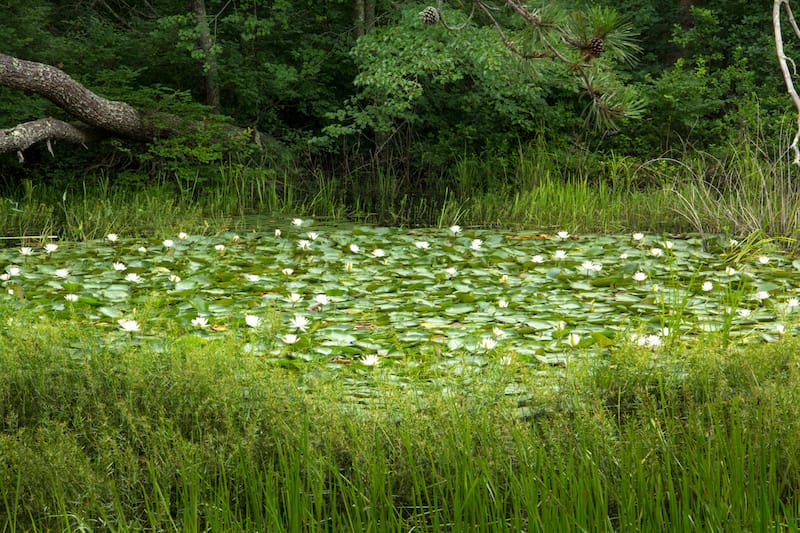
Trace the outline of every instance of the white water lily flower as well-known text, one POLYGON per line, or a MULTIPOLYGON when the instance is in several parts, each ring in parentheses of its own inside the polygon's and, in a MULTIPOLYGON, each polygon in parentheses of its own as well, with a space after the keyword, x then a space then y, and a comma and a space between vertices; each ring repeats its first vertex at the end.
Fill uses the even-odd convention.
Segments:
POLYGON ((662 249, 657 247, 654 247, 650 249, 650 254, 655 257, 659 257, 663 256, 664 253, 662 249))
POLYGON ((207 317, 199 316, 193 319, 192 318, 191 324, 196 327, 201 328, 208 326, 208 321, 207 317))
POLYGON ((385 256, 386 255, 385 251, 379 248, 377 248, 372 251, 372 255, 377 258, 380 258, 385 256))
POLYGON ((556 325, 556 329, 560 331, 564 330, 565 329, 567 325, 565 321, 561 320, 559 320, 556 325))
POLYGON ((762 264, 767 264, 770 262, 770 258, 767 256, 761 256, 758 258, 758 262, 762 264))
POLYGON ((138 274, 134 273, 130 273, 125 276, 125 280, 131 282, 138 282, 142 281, 142 279, 138 274))
POLYGON ((417 241, 413 244, 418 248, 427 250, 430 246, 430 243, 426 241, 417 241))
POLYGON ((178 234, 178 238, 181 240, 185 240, 188 238, 188 234, 185 232, 181 232, 178 234))
POLYGON ((498 327, 494 327, 492 332, 494 336, 500 338, 500 337, 504 337, 507 333, 498 327))
POLYGON ((572 347, 577 347, 580 343, 581 339, 580 335, 579 335, 575 333, 570 333, 567 338, 567 343, 572 347))
POLYGON ((282 342, 289 345, 294 344, 299 340, 299 338, 296 334, 291 333, 287 334, 286 334, 281 337, 282 342))
POLYGON ((472 250, 476 251, 480 250, 484 242, 480 239, 473 239, 470 246, 472 250))
POLYGON ((542 263, 545 261, 544 260, 543 256, 539 255, 535 255, 531 258, 531 262, 536 263, 542 263))
POLYGON ((735 239, 730 239, 728 244, 730 248, 731 247, 735 247, 739 245, 739 241, 735 239))
POLYGON ((449 229, 450 232, 454 235, 460 233, 462 228, 458 225, 452 225, 449 229))
POLYGON ((660 285, 656 284, 653 284, 651 287, 651 291, 654 292, 659 292, 661 289, 660 285))
POLYGON ((26 247, 22 247, 19 249, 19 253, 24 256, 29 256, 33 255, 33 249, 30 247, 24 246, 26 247))
POLYGON ((784 325, 779 323, 780 324, 776 324, 775 329, 776 327, 776 331, 779 335, 783 335, 784 334, 786 330, 784 325))
POLYGON ((311 244, 310 240, 302 239, 298 241, 297 246, 299 249, 304 250, 309 250, 311 245, 311 244))
POLYGON ((570 234, 566 231, 559 231, 558 233, 557 231, 557 236, 562 239, 564 239, 568 238, 570 234))
POLYGON ((556 250, 554 253, 554 257, 556 260, 560 260, 565 259, 567 255, 566 251, 562 250, 556 250))
POLYGON ((374 354, 369 354, 361 359, 361 363, 366 366, 377 366, 380 362, 378 355, 374 354))
POLYGON ((503 274, 500 278, 500 282, 503 284, 507 284, 509 280, 509 276, 507 274, 503 274))
POLYGON ((70 302, 77 302, 79 298, 77 294, 75 294, 69 293, 71 294, 66 294, 64 297, 64 299, 70 302))
POLYGON ((297 303, 303 300, 303 296, 301 294, 297 293, 291 293, 288 298, 288 300, 292 303, 297 303))
POLYGON ((741 309, 737 309, 737 313, 741 318, 748 317, 751 313, 752 312, 748 309, 743 308, 741 309))
POLYGON ((326 305, 330 303, 330 301, 329 297, 325 294, 319 294, 315 295, 314 299, 316 303, 322 306, 326 305))
POLYGON ((147 252, 147 248, 143 247, 145 246, 140 246, 137 251, 140 253, 145 253, 147 252))
MULTIPOLYGON (((6 281, 11 278, 7 272, 2 272, 4 273, 0 273, 0 281, 6 281)), ((12 292, 13 294, 13 289, 12 292)))
POLYGON ((498 299, 498 307, 503 308, 507 308, 509 304, 508 305, 508 301, 504 299, 500 299, 499 301, 498 299))
POLYGON ((293 218, 291 222, 293 226, 298 226, 298 227, 303 225, 303 220, 299 218, 293 218))
POLYGON ((796 308, 800 305, 800 301, 798 301, 798 298, 791 298, 787 301, 786 305, 788 309, 791 309, 796 308))
POLYGON ((117 321, 122 330, 129 332, 135 332, 140 330, 140 326, 136 320, 128 319, 120 319, 117 321))
POLYGON ((347 272, 351 272, 353 269, 353 263, 348 261, 349 262, 345 262, 345 269, 347 272))
POLYGON ((249 315, 249 314, 245 316, 245 321, 246 325, 250 327, 255 328, 259 327, 261 324, 261 318, 255 315, 249 315))
POLYGON ((220 252, 225 250, 225 245, 223 244, 218 244, 214 246, 214 248, 216 251, 220 251, 220 252))
POLYGON ((759 291, 755 293, 754 297, 760 301, 762 301, 767 299, 771 296, 770 295, 767 291, 759 291))
POLYGON ((731 276, 735 275, 737 273, 735 269, 733 267, 729 266, 727 266, 725 270, 726 275, 731 276))
POLYGON ((602 269, 602 265, 598 264, 594 264, 591 260, 587 260, 582 263, 581 267, 587 272, 591 271, 598 272, 602 269))
MULTIPOLYGON (((21 270, 19 266, 11 265, 6 267, 6 271, 9 277, 14 277, 20 275, 21 270)), ((66 268, 62 270, 66 271, 66 268)))
POLYGON ((360 249, 360 247, 356 244, 354 243, 349 245, 349 250, 353 253, 359 253, 360 249))
POLYGON ((487 350, 491 350, 495 348, 497 343, 496 342, 493 338, 489 337, 483 337, 481 340, 480 344, 483 349, 487 350))
POLYGON ((635 232, 637 233, 633 233, 632 237, 634 241, 640 241, 644 239, 644 234, 640 232, 635 232))
POLYGON ((114 270, 119 271, 124 271, 128 268, 127 267, 124 263, 120 262, 116 262, 112 264, 114 270))
POLYGON ((115 233, 109 233, 106 237, 107 240, 111 242, 115 242, 118 241, 118 235, 115 233))
POLYGON ((166 240, 162 241, 162 245, 167 248, 171 248, 174 247, 174 241, 171 239, 164 239, 166 240))
POLYGON ((53 243, 48 243, 44 245, 44 248, 47 253, 51 253, 57 250, 59 247, 57 244, 53 243))
POLYGON ((451 276, 451 277, 456 275, 457 273, 456 267, 455 269, 454 267, 450 267, 444 270, 445 272, 446 273, 451 276))
POLYGON ((260 276, 253 274, 244 274, 244 276, 248 281, 253 282, 257 282, 260 280, 260 276))
POLYGON ((292 268, 288 267, 281 269, 282 274, 287 275, 285 276, 290 276, 294 271, 292 268))
POLYGON ((54 275, 57 277, 62 278, 66 278, 69 276, 69 272, 67 268, 63 268, 55 270, 54 275))
POLYGON ((628 259, 629 255, 630 254, 625 253, 621 253, 623 254, 620 254, 619 258, 623 260, 628 259))
POLYGON ((643 272, 639 271, 640 272, 636 272, 633 276, 633 279, 638 282, 642 282, 646 280, 648 275, 643 272))
POLYGON ((177 283, 181 281, 181 280, 180 276, 174 274, 170 274, 169 279, 172 282, 177 283))
POLYGON ((701 289, 706 292, 711 291, 713 288, 713 283, 710 281, 705 281, 702 285, 701 289))
POLYGON ((282 234, 282 230, 280 229, 275 229, 274 232, 275 237, 280 238, 282 234))
POLYGON ((234 242, 238 242, 240 240, 240 236, 238 234, 234 234, 233 236, 232 234, 231 240, 234 242))
POLYGON ((307 235, 309 239, 309 240, 313 241, 316 240, 319 236, 320 235, 316 232, 308 232, 307 235))
POLYGON ((302 315, 297 314, 290 320, 291 327, 298 329, 305 332, 310 322, 306 317, 302 315))
POLYGON ((665 241, 664 243, 664 247, 668 250, 672 250, 674 246, 674 243, 671 241, 665 241))
POLYGON ((660 346, 662 343, 662 338, 658 335, 648 335, 645 340, 645 344, 649 347, 654 348, 660 346))

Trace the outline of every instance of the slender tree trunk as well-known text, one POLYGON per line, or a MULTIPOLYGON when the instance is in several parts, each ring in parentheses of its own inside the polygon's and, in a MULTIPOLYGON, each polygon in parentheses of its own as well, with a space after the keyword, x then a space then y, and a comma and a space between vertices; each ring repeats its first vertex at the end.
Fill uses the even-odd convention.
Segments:
POLYGON ((198 30, 197 47, 203 54, 203 62, 201 66, 201 77, 203 85, 203 97, 204 103, 218 109, 220 105, 219 76, 217 62, 212 48, 214 44, 210 29, 208 23, 205 2, 204 0, 191 0, 191 9, 196 21, 198 30))
POLYGON ((367 33, 366 18, 366 0, 353 0, 353 11, 354 33, 357 40, 359 38, 367 33))
POLYGON ((376 16, 375 7, 375 0, 365 0, 365 33, 369 33, 375 25, 376 16))

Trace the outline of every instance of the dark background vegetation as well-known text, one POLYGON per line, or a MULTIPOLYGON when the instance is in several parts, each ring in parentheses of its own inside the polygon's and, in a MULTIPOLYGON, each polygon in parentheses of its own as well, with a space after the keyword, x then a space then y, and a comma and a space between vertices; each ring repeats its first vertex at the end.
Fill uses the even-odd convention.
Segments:
MULTIPOLYGON (((458 33, 418 23, 423 3, 376 1, 376 27, 358 39, 351 0, 305 1, 207 0, 206 8, 219 70, 220 108, 203 106, 204 57, 197 48, 197 28, 187 2, 162 0, 148 2, 11 0, 0 7, 4 22, 0 35, 6 54, 56 65, 99 94, 132 103, 142 109, 156 109, 211 122, 226 120, 261 132, 262 151, 246 144, 228 146, 199 134, 145 145, 111 140, 89 147, 57 146, 54 159, 43 146, 28 150, 24 164, 13 153, 0 156, 0 196, 16 197, 22 183, 74 188, 77 178, 103 174, 112 183, 131 188, 157 183, 199 196, 235 170, 239 179, 270 179, 279 192, 290 184, 296 194, 319 194, 320 175, 337 184, 340 203, 379 213, 385 205, 422 198, 444 199, 450 193, 473 193, 520 186, 510 178, 529 146, 543 147, 564 177, 577 169, 597 181, 609 180, 606 163, 612 155, 641 163, 660 157, 704 153, 721 162, 754 138, 779 157, 794 119, 775 56, 771 24, 771 2, 735 0, 656 2, 617 0, 600 2, 623 13, 639 32, 642 51, 637 63, 614 65, 618 76, 637 90, 646 107, 643 119, 622 121, 616 131, 600 131, 587 126, 582 114, 587 101, 563 67, 544 61, 526 63, 507 52, 486 20, 458 33)), ((5 127, 49 115, 65 118, 62 111, 37 96, 0 87, 0 123, 5 127)), ((663 174, 641 172, 639 187, 657 185, 663 174)), ((454 2, 444 11, 454 22, 464 18, 454 2)), ((576 2, 562 2, 567 9, 575 9, 576 2)))

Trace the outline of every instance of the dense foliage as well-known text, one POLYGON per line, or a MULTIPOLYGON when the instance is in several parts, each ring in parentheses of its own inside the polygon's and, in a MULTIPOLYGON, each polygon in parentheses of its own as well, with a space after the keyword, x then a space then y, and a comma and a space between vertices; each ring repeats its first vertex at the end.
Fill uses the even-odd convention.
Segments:
MULTIPOLYGON (((773 51, 769 1, 639 2, 616 0, 601 2, 548 2, 541 16, 574 29, 592 12, 619 13, 642 50, 628 47, 628 57, 613 53, 610 37, 604 54, 597 58, 615 75, 599 82, 618 87, 639 105, 634 117, 617 121, 613 128, 597 129, 586 121, 587 96, 573 70, 555 60, 520 58, 503 45, 496 21, 516 47, 542 38, 507 8, 495 10, 495 21, 479 11, 460 32, 421 24, 418 14, 426 3, 373 1, 375 27, 360 29, 352 8, 363 1, 205 0, 203 25, 186 2, 163 0, 142 4, 117 1, 60 3, 43 0, 13 0, 0 6, 6 23, 0 31, 5 53, 58 66, 100 95, 206 122, 228 121, 262 133, 257 147, 243 138, 222 144, 212 135, 190 135, 145 146, 115 141, 84 149, 58 146, 54 160, 43 147, 29 150, 22 165, 12 153, 0 157, 5 189, 15 189, 22 178, 70 183, 88 167, 135 185, 166 177, 180 188, 220 180, 220 163, 308 191, 321 174, 349 189, 361 188, 378 174, 392 177, 390 203, 406 198, 440 197, 463 186, 453 174, 472 164, 475 178, 465 185, 478 191, 520 186, 506 179, 524 147, 544 143, 568 174, 577 165, 589 165, 589 173, 607 179, 602 162, 611 152, 645 161, 675 150, 707 151, 724 160, 743 141, 757 137, 777 150, 786 143, 779 137, 787 128, 789 104, 773 51), (208 27, 212 41, 205 51, 199 43, 202 27, 208 27), (208 100, 208 81, 219 87, 219 103, 208 100)), ((62 111, 38 97, 0 87, 0 123, 5 127, 49 115, 66 118, 62 111)), ((445 2, 443 13, 452 27, 466 21, 470 3, 445 2)))

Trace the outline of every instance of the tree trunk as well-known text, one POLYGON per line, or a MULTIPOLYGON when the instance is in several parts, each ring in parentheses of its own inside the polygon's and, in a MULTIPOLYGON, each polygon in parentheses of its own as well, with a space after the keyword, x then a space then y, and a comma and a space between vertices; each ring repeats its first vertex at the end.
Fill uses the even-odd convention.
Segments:
MULTIPOLYGON (((0 130, 0 153, 17 152, 19 159, 23 159, 22 152, 37 142, 46 142, 52 154, 52 141, 59 141, 76 144, 84 144, 104 138, 116 136, 141 141, 152 141, 160 137, 168 137, 180 131, 190 131, 194 128, 207 128, 208 124, 192 122, 187 124, 180 117, 169 115, 159 115, 158 127, 151 121, 146 120, 147 116, 125 102, 109 100, 93 93, 61 70, 50 65, 18 59, 4 54, 0 54, 0 85, 31 92, 48 99, 81 122, 73 124, 53 118, 44 118, 23 123, 8 129, 0 130)), ((243 130, 235 126, 224 125, 221 131, 222 136, 242 136, 243 130)), ((257 135, 257 131, 248 133, 257 135)))
POLYGON ((197 45, 203 54, 203 62, 201 66, 201 76, 203 84, 203 95, 204 103, 217 109, 220 107, 220 102, 219 79, 217 61, 212 49, 214 43, 211 34, 207 18, 205 0, 191 0, 191 9, 194 14, 196 20, 198 32, 197 45))
POLYGON ((89 126, 75 126, 53 119, 46 119, 29 122, 2 131, 0 135, 0 152, 20 151, 41 140, 58 140, 81 143, 106 135, 115 135, 140 140, 151 140, 159 134, 159 129, 146 123, 140 113, 131 106, 123 102, 109 100, 94 94, 58 68, 44 64, 23 60, 0 53, 0 85, 33 92, 49 100, 89 126))
POLYGON ((357 39, 366 34, 366 0, 353 0, 353 11, 354 33, 356 39, 357 39))

